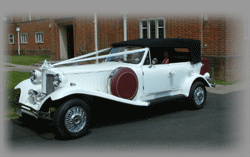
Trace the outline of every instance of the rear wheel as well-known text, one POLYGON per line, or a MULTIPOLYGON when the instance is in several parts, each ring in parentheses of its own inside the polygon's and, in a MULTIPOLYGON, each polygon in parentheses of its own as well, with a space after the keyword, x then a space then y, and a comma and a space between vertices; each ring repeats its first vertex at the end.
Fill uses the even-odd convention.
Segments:
POLYGON ((59 137, 66 138, 77 138, 82 136, 87 132, 90 120, 89 107, 83 100, 79 99, 71 99, 62 104, 56 111, 54 115, 54 123, 56 127, 56 133, 59 137))
POLYGON ((196 82, 192 85, 189 96, 189 100, 191 103, 193 109, 199 109, 203 108, 206 100, 206 89, 203 83, 199 82, 196 82))

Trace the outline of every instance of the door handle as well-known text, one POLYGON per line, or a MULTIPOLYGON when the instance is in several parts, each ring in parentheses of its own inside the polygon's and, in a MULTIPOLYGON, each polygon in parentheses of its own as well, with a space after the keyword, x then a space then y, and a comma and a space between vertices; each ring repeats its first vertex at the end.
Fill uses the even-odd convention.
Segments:
POLYGON ((176 74, 175 73, 174 71, 170 71, 169 74, 169 78, 172 74, 172 76, 176 74))

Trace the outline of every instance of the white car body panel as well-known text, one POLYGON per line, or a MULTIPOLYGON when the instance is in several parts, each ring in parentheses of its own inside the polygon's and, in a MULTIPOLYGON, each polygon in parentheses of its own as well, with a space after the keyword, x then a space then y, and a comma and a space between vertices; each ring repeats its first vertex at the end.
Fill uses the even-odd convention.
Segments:
POLYGON ((195 80, 199 78, 203 79, 207 84, 207 86, 212 88, 211 84, 209 83, 205 77, 199 74, 195 73, 191 73, 188 75, 190 75, 188 79, 185 80, 182 88, 182 92, 187 98, 189 95, 189 93, 192 85, 195 80))
POLYGON ((97 96, 99 97, 108 99, 132 105, 142 106, 146 106, 150 105, 146 102, 131 100, 129 100, 117 97, 107 93, 94 90, 88 89, 83 89, 79 87, 65 87, 67 88, 62 88, 52 93, 50 96, 53 101, 56 100, 58 100, 67 96, 74 94, 85 94, 93 96, 97 96))
POLYGON ((21 91, 19 101, 21 103, 31 107, 37 110, 38 110, 38 105, 33 105, 32 99, 28 96, 28 91, 31 89, 35 90, 39 92, 43 91, 40 89, 42 89, 41 84, 37 85, 34 85, 31 81, 30 79, 27 79, 23 81, 18 84, 14 89, 21 89, 21 91))

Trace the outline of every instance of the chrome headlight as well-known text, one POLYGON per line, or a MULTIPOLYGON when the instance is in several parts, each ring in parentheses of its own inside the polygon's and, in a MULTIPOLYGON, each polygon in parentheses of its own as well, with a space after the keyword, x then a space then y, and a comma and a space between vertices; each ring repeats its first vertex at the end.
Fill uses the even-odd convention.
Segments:
POLYGON ((55 74, 57 75, 54 75, 54 79, 53 84, 56 88, 57 87, 61 84, 62 80, 62 78, 59 74, 55 74))
POLYGON ((37 77, 34 69, 33 69, 30 74, 30 78, 33 83, 35 81, 37 77))
POLYGON ((30 74, 30 78, 31 82, 37 84, 37 83, 41 83, 42 77, 42 73, 40 71, 33 69, 30 74))

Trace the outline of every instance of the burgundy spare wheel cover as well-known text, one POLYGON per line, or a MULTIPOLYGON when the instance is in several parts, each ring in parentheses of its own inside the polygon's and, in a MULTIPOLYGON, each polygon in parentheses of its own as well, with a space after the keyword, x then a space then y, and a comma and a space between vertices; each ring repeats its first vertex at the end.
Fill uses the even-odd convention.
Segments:
POLYGON ((127 99, 133 99, 137 92, 138 88, 138 79, 135 73, 132 69, 128 68, 121 68, 117 70, 117 71, 114 75, 111 80, 111 93, 116 96, 127 99))

